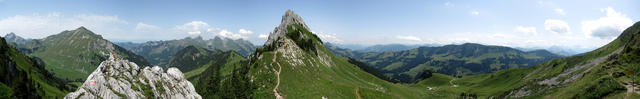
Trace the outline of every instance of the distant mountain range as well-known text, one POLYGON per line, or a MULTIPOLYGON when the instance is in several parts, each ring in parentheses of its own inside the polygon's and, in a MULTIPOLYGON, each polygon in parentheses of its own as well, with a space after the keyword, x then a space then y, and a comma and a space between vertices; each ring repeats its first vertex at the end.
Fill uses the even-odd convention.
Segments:
POLYGON ((172 55, 176 54, 180 50, 189 46, 197 46, 211 50, 217 50, 228 51, 232 50, 237 52, 239 54, 246 57, 257 48, 251 43, 249 41, 240 39, 236 40, 225 38, 216 37, 212 39, 206 40, 199 36, 194 38, 189 37, 182 39, 162 41, 149 41, 144 43, 140 43, 122 42, 116 44, 123 46, 129 50, 133 52, 146 58, 151 64, 163 67, 168 63, 172 55))
POLYGON ((394 51, 398 51, 407 50, 420 47, 430 47, 443 46, 440 44, 420 44, 422 45, 416 44, 412 45, 404 44, 383 44, 368 46, 356 44, 345 44, 331 43, 327 43, 327 44, 335 46, 342 48, 347 49, 358 51, 369 52, 381 52, 394 51))
POLYGON ((503 69, 514 68, 523 68, 530 67, 549 60, 563 57, 544 50, 538 50, 525 52, 511 48, 499 46, 489 46, 470 43, 458 45, 449 45, 438 47, 421 47, 408 50, 380 52, 373 52, 355 51, 339 48, 329 44, 327 46, 337 55, 349 57, 356 59, 376 68, 389 77, 402 82, 413 82, 417 80, 420 73, 430 71, 455 76, 471 75, 476 74, 489 73, 503 69))
POLYGON ((544 48, 539 47, 529 48, 523 48, 521 47, 515 48, 523 51, 528 51, 539 50, 543 49, 553 53, 565 56, 571 56, 575 55, 580 54, 580 52, 567 48, 556 46, 550 46, 552 47, 544 48))

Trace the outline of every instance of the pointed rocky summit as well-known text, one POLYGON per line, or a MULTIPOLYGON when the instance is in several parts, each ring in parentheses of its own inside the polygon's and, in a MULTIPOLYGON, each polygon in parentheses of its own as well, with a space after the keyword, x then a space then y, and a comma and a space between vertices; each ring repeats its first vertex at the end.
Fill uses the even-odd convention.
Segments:
POLYGON ((310 30, 302 19, 302 17, 301 17, 291 10, 287 10, 283 16, 282 17, 281 24, 277 27, 274 30, 269 36, 267 42, 266 41, 265 45, 270 45, 271 43, 284 36, 288 33, 287 28, 289 26, 297 24, 297 25, 301 25, 304 29, 309 30, 310 30))

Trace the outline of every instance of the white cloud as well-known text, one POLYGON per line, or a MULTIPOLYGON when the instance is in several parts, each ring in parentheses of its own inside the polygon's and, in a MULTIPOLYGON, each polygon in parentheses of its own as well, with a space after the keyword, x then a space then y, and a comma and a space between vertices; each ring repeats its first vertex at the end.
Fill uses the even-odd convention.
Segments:
POLYGON ((609 7, 608 8, 602 9, 601 10, 602 12, 606 12, 606 16, 604 17, 600 17, 599 19, 593 20, 582 21, 582 31, 589 37, 595 37, 603 39, 612 39, 618 36, 623 30, 627 28, 633 24, 633 21, 625 15, 615 11, 613 8, 609 7))
POLYGON ((478 15, 481 14, 477 11, 471 11, 470 14, 474 15, 478 15))
POLYGON ((514 37, 514 36, 501 33, 497 33, 493 34, 487 37, 492 38, 510 38, 514 37))
POLYGON ((267 38, 268 36, 268 34, 260 34, 259 33, 258 38, 267 38))
POLYGON ((336 34, 330 34, 322 33, 312 32, 315 34, 324 42, 340 43, 343 43, 343 40, 342 40, 338 38, 337 38, 336 34))
POLYGON ((566 15, 565 11, 564 10, 560 8, 557 8, 553 10, 558 14, 563 15, 563 16, 566 15))
POLYGON ((191 35, 201 35, 199 34, 204 33, 210 30, 211 28, 209 24, 205 22, 201 21, 191 21, 193 22, 186 23, 182 25, 176 27, 175 29, 179 30, 177 31, 185 32, 191 35))
POLYGON ((547 21, 546 19, 544 23, 545 25, 545 30, 549 31, 553 33, 559 34, 563 34, 570 33, 570 28, 567 22, 565 22, 561 20, 551 19, 547 19, 547 21))
POLYGON ((39 13, 35 13, 32 15, 18 15, 1 19, 0 20, 0 33, 14 32, 29 38, 42 38, 50 35, 59 33, 62 31, 75 29, 81 26, 87 27, 88 28, 95 32, 104 33, 116 33, 121 32, 121 27, 128 24, 128 22, 120 19, 116 16, 107 16, 97 15, 79 14, 67 16, 57 13, 51 13, 44 15, 40 15, 39 13))
POLYGON ((521 26, 517 26, 515 30, 516 32, 523 33, 527 35, 537 35, 536 28, 532 26, 530 27, 521 26))
POLYGON ((213 37, 209 35, 211 35, 229 38, 234 39, 248 39, 248 35, 253 33, 252 31, 245 29, 239 29, 239 32, 237 33, 232 32, 226 29, 216 28, 214 28, 207 23, 202 21, 192 21, 181 25, 177 26, 173 29, 175 30, 179 33, 186 33, 190 35, 200 35, 204 37, 213 37))
POLYGON ((456 6, 452 3, 448 1, 444 3, 445 6, 449 7, 453 7, 456 6))
POLYGON ((218 31, 215 31, 209 30, 209 32, 215 34, 213 35, 217 34, 218 36, 225 37, 233 39, 247 39, 248 37, 241 34, 236 34, 225 29, 219 30, 218 28, 218 31))
POLYGON ((144 24, 146 23, 139 22, 136 26, 134 31, 139 32, 155 32, 159 30, 161 28, 159 27, 154 25, 144 24))
POLYGON ((405 40, 414 41, 421 41, 423 40, 419 38, 414 36, 396 36, 397 39, 405 40))
POLYGON ((239 29, 239 33, 242 34, 251 34, 254 32, 249 30, 243 29, 239 29))

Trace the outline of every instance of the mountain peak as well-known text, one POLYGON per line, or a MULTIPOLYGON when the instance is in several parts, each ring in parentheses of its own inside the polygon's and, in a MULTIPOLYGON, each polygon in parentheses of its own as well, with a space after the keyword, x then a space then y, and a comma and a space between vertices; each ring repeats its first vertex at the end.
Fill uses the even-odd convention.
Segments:
POLYGON ((84 27, 84 26, 80 26, 82 27, 77 28, 74 30, 68 31, 70 32, 69 34, 73 37, 79 37, 83 38, 92 37, 96 37, 101 39, 102 37, 100 35, 96 34, 90 30, 84 27))
MULTIPOLYGON (((310 30, 303 20, 302 17, 297 14, 291 10, 287 10, 283 16, 282 17, 281 24, 277 27, 274 30, 269 36, 267 41, 264 46, 270 46, 280 38, 284 38, 285 35, 288 35, 288 33, 301 33, 299 34, 295 34, 296 36, 300 36, 301 38, 306 39, 310 38, 303 32, 308 32, 308 33, 313 35, 310 31, 310 30)), ((296 37, 292 38, 290 36, 290 39, 300 39, 296 37)))
POLYGON ((81 32, 88 32, 92 33, 92 32, 83 26, 82 26, 72 31, 81 32))
POLYGON ((13 37, 17 36, 15 33, 11 32, 7 34, 6 33, 5 37, 13 37))
POLYGON ((24 39, 20 37, 15 34, 16 33, 11 32, 11 33, 5 35, 4 38, 9 39, 9 41, 16 39, 24 39))
POLYGON ((287 10, 283 16, 282 17, 281 23, 279 27, 285 27, 289 25, 297 24, 302 25, 305 29, 309 29, 303 20, 302 17, 301 17, 297 14, 291 10, 287 10))

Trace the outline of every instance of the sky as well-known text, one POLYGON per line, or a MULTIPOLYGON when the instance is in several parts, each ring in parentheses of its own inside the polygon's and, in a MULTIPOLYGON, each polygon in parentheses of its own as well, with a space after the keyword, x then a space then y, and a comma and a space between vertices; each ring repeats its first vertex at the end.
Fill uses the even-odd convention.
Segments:
POLYGON ((342 44, 372 45, 379 44, 448 44, 475 43, 525 48, 538 48, 561 47, 581 52, 585 52, 604 45, 616 38, 622 31, 640 19, 640 1, 634 0, 478 0, 469 1, 449 0, 289 0, 245 0, 197 1, 185 0, 175 1, 153 0, 106 0, 102 1, 92 0, 0 0, 0 36, 11 32, 23 37, 36 39, 59 33, 64 30, 71 30, 84 26, 107 39, 116 42, 140 42, 160 40, 168 40, 199 36, 209 40, 215 36, 247 40, 257 45, 262 45, 266 40, 267 35, 280 23, 281 17, 288 8, 300 15, 313 32, 326 42, 342 44))

